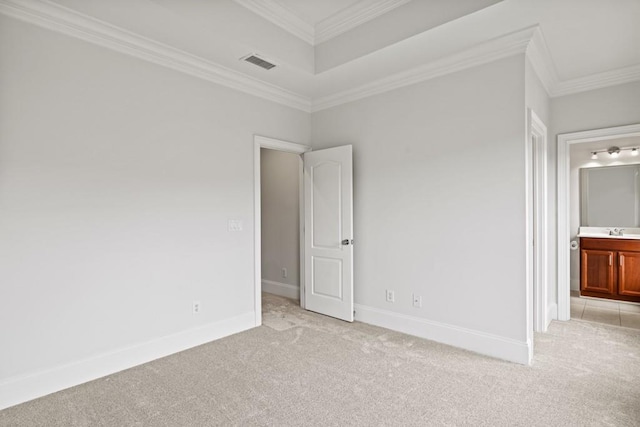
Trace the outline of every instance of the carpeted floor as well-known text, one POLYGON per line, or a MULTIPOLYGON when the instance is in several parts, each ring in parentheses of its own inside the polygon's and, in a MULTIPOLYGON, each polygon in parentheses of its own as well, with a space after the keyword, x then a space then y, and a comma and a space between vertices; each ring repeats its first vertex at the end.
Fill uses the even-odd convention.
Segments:
POLYGON ((534 364, 530 367, 509 363, 357 322, 350 324, 301 310, 291 300, 265 294, 263 326, 30 402, 0 411, 0 426, 207 426, 211 425, 330 426, 414 426, 442 425, 503 426, 640 426, 640 330, 577 321, 553 322, 548 333, 536 335, 534 364))

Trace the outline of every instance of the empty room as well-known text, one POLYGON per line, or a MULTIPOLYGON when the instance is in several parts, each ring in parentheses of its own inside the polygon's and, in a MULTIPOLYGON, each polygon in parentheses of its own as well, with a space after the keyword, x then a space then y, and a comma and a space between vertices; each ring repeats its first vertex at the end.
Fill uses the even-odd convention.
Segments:
POLYGON ((453 425, 640 426, 640 1, 625 0, 0 0, 0 426, 260 426, 426 426, 453 425))

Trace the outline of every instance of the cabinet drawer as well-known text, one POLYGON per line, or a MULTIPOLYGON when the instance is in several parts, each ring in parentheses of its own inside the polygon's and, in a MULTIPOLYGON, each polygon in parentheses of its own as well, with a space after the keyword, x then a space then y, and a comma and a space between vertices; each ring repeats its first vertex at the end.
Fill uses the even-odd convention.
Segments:
POLYGON ((591 238, 580 238, 580 245, 582 249, 612 250, 613 251, 635 251, 640 252, 640 240, 628 239, 591 238))

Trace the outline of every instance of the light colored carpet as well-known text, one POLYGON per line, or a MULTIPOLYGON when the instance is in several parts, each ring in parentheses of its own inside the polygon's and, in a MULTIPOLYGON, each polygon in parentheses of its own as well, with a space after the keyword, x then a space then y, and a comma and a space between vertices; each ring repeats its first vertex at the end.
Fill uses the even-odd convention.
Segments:
POLYGON ((357 322, 350 324, 301 310, 291 300, 265 294, 263 326, 30 402, 0 411, 0 426, 206 426, 210 425, 333 426, 426 426, 430 425, 515 426, 640 426, 640 331, 580 321, 553 322, 548 333, 536 335, 534 365, 529 367, 509 363, 357 322))

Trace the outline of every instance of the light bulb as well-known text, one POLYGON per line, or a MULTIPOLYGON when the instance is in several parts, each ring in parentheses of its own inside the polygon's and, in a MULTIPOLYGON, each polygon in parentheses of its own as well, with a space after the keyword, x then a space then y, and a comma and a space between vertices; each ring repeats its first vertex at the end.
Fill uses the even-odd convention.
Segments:
POLYGON ((607 151, 611 157, 611 158, 615 158, 619 157, 620 149, 620 148, 616 146, 611 146, 613 147, 609 147, 609 148, 607 151))
POLYGON ((591 159, 596 160, 598 158, 597 153, 598 152, 592 152, 591 159))
POLYGON ((634 156, 638 156, 640 154, 640 150, 639 152, 638 148, 633 148, 631 151, 631 155, 634 156))

